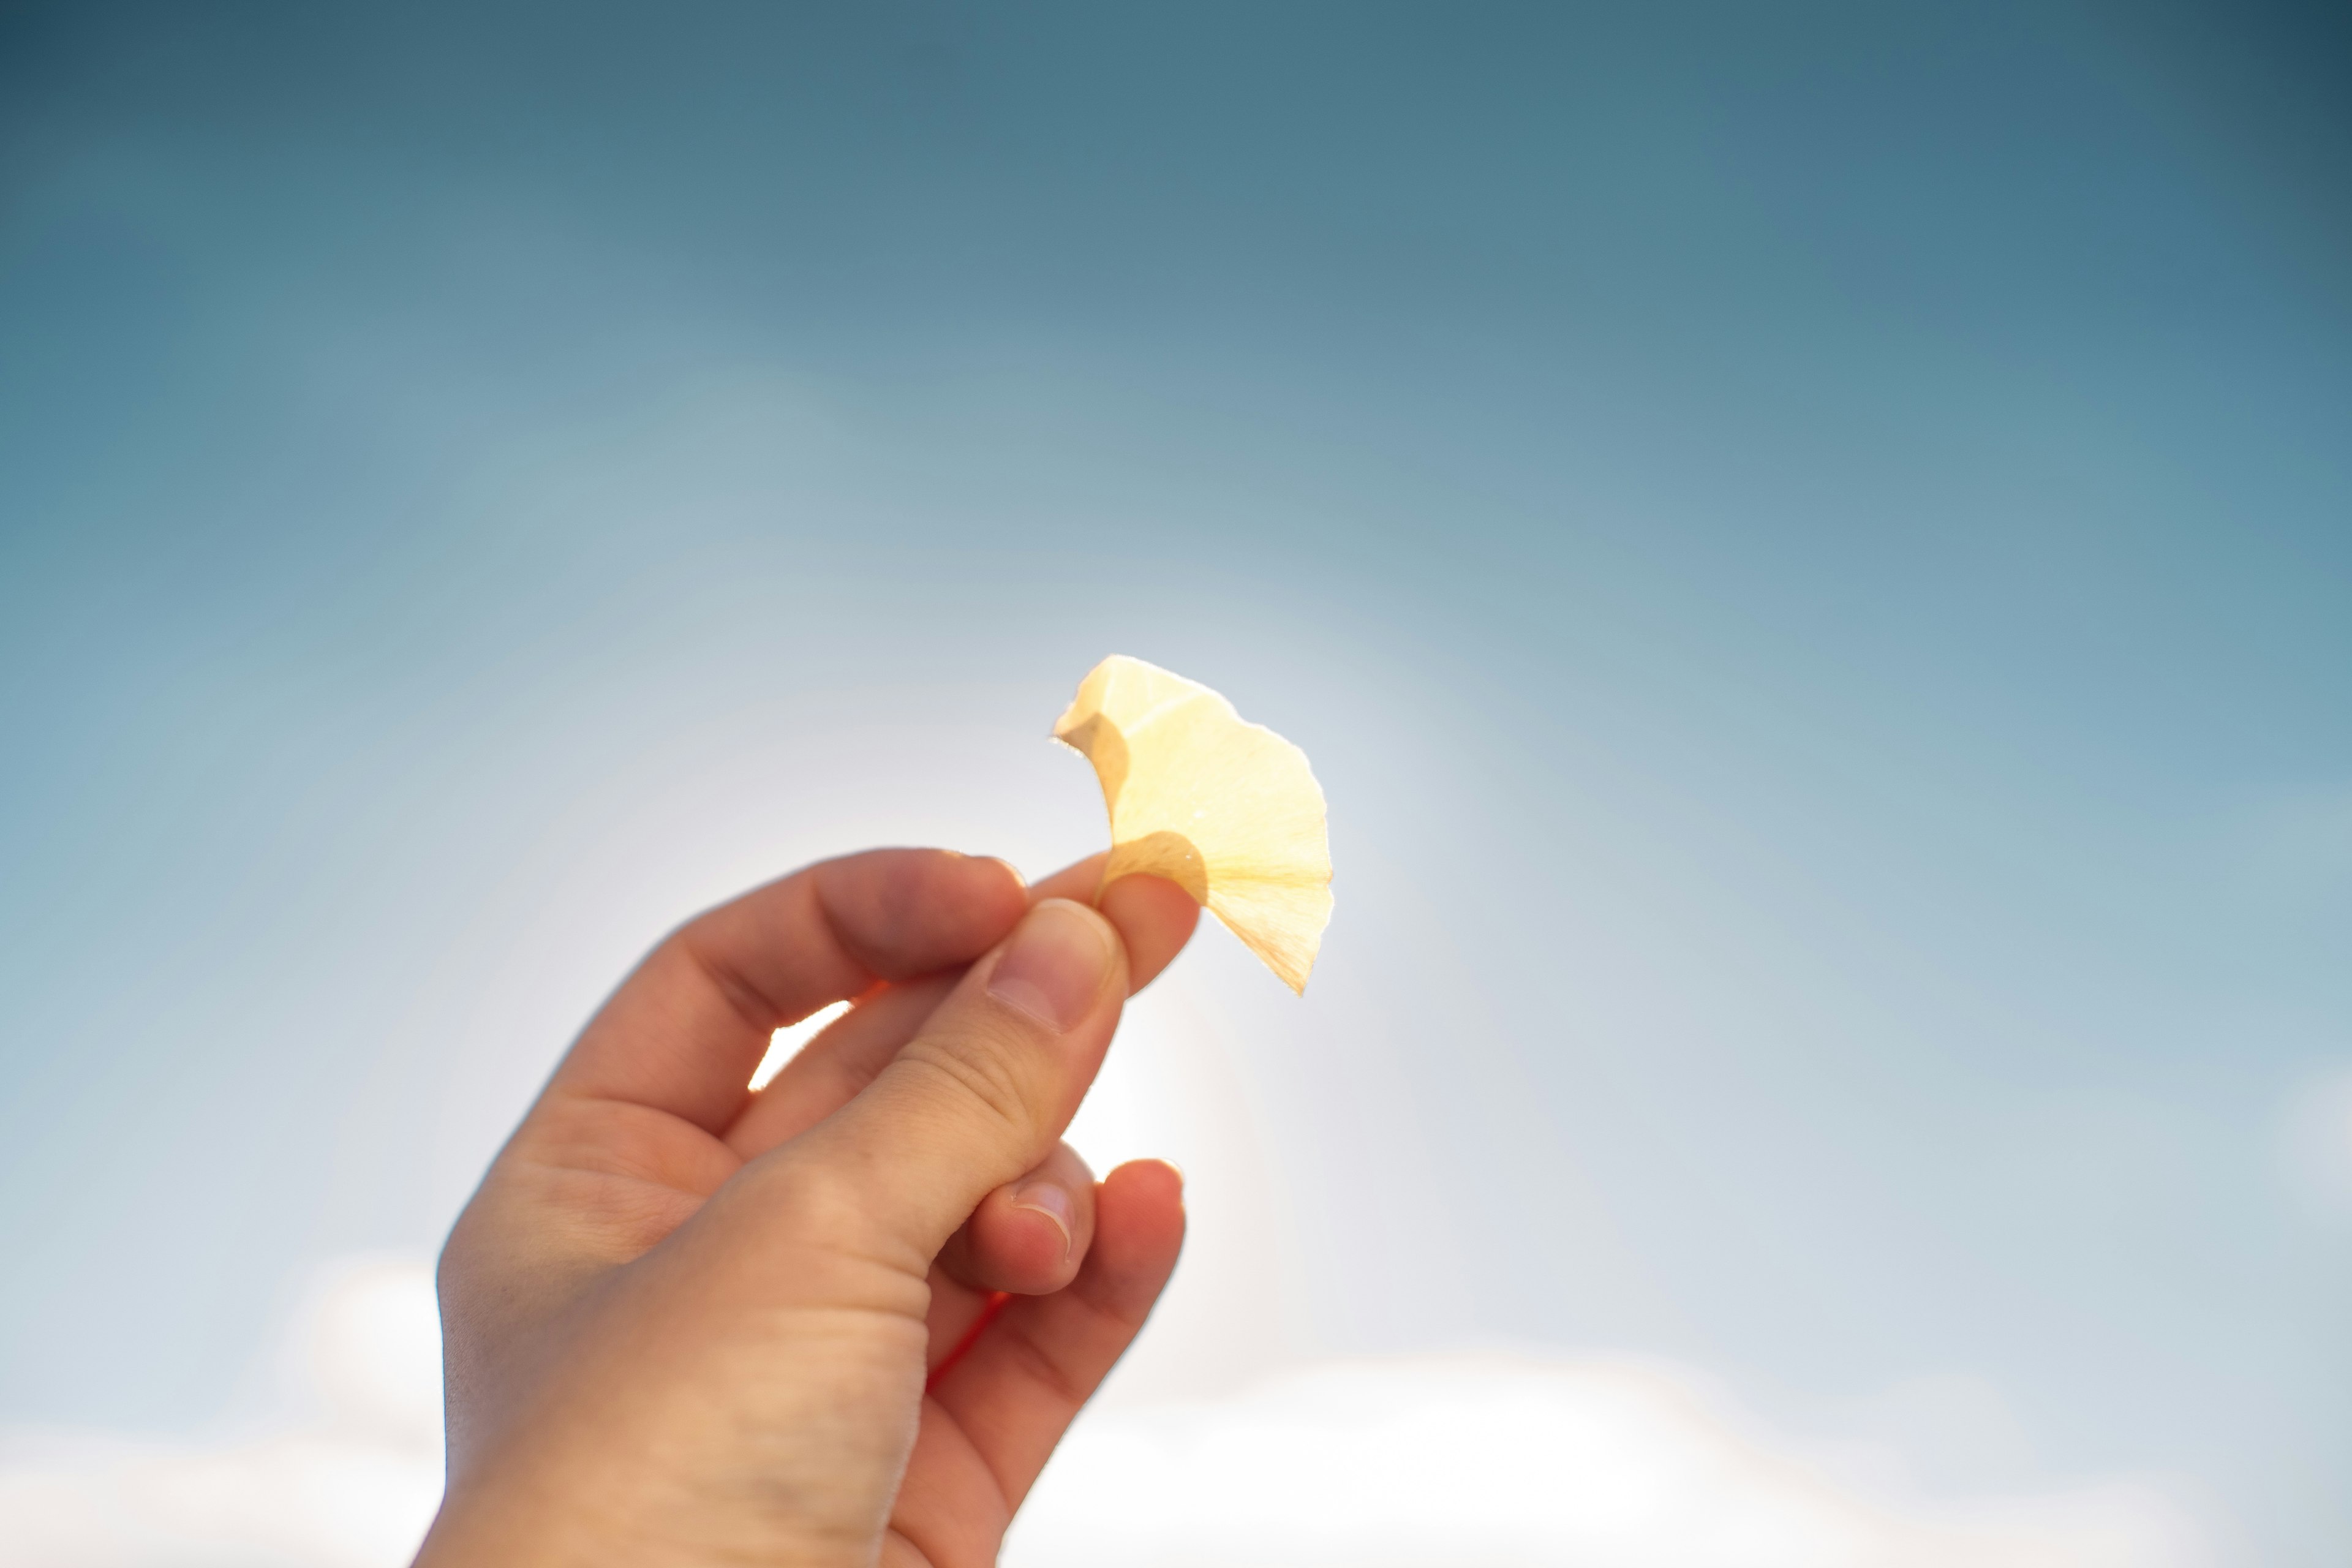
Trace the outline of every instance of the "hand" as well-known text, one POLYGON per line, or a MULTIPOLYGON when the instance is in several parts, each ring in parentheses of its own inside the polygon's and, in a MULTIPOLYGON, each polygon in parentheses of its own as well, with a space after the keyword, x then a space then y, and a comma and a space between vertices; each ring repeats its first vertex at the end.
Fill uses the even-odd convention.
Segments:
POLYGON ((1030 892, 1003 863, 934 851, 878 851, 820 864, 700 916, 659 945, 585 1029, 459 1219, 441 1260, 451 1484, 419 1565, 582 1563, 984 1566, 1061 1434, 1139 1328, 1172 1268, 1184 1228, 1178 1174, 1157 1162, 1123 1165, 1099 1186, 1059 1138, 1099 1067, 1128 994, 1157 973, 1190 937, 1198 911, 1180 889, 1149 878, 1123 879, 1087 908, 1101 860, 1085 861, 1030 892), (859 1001, 756 1095, 745 1088, 774 1028, 852 996, 859 1001), (926 1377, 981 1323, 993 1290, 1019 1292, 927 1394, 926 1377))

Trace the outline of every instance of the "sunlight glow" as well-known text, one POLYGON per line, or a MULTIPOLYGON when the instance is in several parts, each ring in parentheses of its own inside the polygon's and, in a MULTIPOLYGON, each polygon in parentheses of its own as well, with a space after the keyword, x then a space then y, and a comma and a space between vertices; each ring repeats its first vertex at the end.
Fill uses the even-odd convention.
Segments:
POLYGON ((2145 1480, 2121 1477, 2027 1496, 1937 1500, 1902 1486, 1867 1485, 1771 1434, 1688 1367, 1622 1356, 1496 1354, 1391 1357, 1304 1365, 1223 1400, 1181 1401, 1080 1419, 1019 1518, 1004 1557, 1009 1568, 1071 1568, 1112 1562, 1136 1568, 1431 1568, 1471 1563, 1487 1568, 1571 1563, 1606 1568, 2180 1568, 2210 1561, 2192 1522, 2174 1501, 2145 1480))
POLYGON ((750 1081, 750 1088, 755 1091, 764 1089, 803 1046, 835 1020, 845 1014, 851 1005, 846 1000, 828 1005, 797 1023, 774 1030, 769 1047, 750 1081))

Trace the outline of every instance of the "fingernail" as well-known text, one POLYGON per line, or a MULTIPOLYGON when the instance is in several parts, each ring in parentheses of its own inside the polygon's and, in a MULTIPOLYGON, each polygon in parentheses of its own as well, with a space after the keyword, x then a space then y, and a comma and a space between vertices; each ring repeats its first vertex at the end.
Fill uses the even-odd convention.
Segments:
POLYGON ((1086 1018, 1102 990, 1111 954, 1101 920, 1066 900, 1041 901, 1024 919, 1008 949, 998 961, 988 981, 989 994, 1027 1014, 1058 1032, 1066 1031, 1086 1018))
POLYGON ((1041 1182, 1019 1189, 1013 1195, 1013 1205, 1040 1213, 1052 1221, 1062 1235, 1064 1245, 1064 1257, 1066 1261, 1074 1244, 1074 1205, 1070 1194, 1060 1185, 1041 1182))

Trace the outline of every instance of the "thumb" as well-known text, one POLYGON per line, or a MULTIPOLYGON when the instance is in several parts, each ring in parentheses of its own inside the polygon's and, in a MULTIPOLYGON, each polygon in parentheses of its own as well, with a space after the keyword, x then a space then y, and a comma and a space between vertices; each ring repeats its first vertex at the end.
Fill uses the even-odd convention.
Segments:
POLYGON ((1119 934, 1098 912, 1080 903, 1056 899, 1040 901, 999 947, 978 961, 919 1032, 865 1090, 789 1148, 793 1165, 826 1169, 849 1189, 850 1210, 881 1239, 908 1247, 927 1264, 991 1192, 1037 1166, 1052 1152, 1100 1066, 1128 993, 1128 957, 1119 934))

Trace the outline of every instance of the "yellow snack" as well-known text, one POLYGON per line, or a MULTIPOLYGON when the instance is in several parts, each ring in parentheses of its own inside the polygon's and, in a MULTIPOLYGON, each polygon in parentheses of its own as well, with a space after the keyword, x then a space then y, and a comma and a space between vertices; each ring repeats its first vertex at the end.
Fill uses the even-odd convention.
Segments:
POLYGON ((1303 992, 1332 908, 1325 800, 1303 752, 1265 727, 1243 721, 1228 700, 1213 690, 1138 659, 1114 654, 1090 671, 1053 734, 1088 758, 1101 784, 1110 819, 1112 845, 1102 882, 1141 872, 1176 882, 1208 909, 1296 992, 1303 992))

